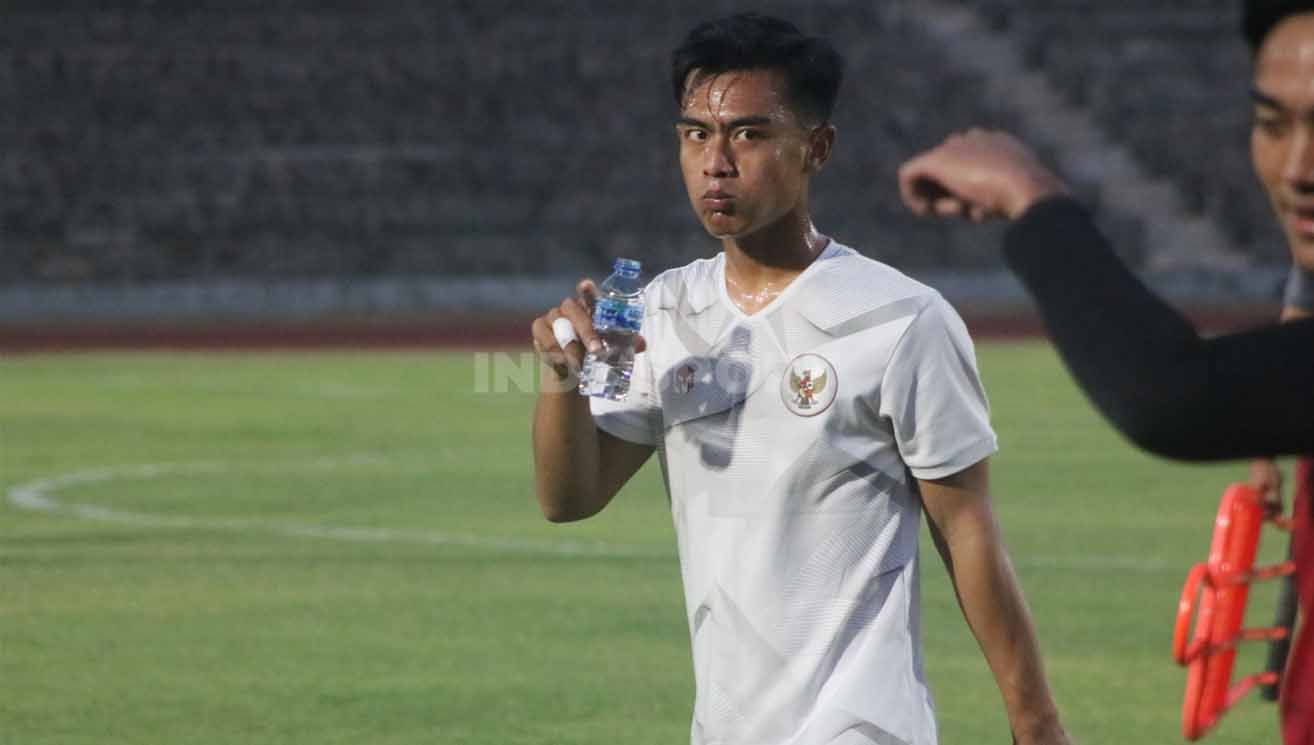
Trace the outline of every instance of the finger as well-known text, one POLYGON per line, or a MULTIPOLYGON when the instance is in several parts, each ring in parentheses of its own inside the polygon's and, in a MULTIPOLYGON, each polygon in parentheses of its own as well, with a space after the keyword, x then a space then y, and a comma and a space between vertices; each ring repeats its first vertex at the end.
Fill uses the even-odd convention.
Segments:
POLYGON ((586 351, 583 343, 573 331, 573 323, 562 315, 554 321, 553 334, 557 341, 559 350, 562 358, 572 371, 579 371, 582 367, 586 351), (572 332, 568 335, 560 334, 560 328, 562 324, 572 326, 572 332))
POLYGON ((941 177, 943 169, 931 167, 935 164, 928 159, 908 170, 906 179, 901 185, 901 193, 905 198, 905 202, 915 207, 917 213, 924 216, 932 214, 955 217, 964 215, 961 211, 945 214, 937 210, 937 204, 946 198, 957 200, 957 196, 941 177))
POLYGON ((546 363, 551 364, 564 364, 565 357, 552 329, 552 324, 555 319, 560 317, 559 312, 555 309, 544 316, 533 321, 532 330, 534 346, 546 363))
POLYGON ((644 352, 646 349, 646 341, 642 335, 636 335, 635 344, 635 352, 636 354, 644 352))
POLYGON ((930 185, 934 183, 925 169, 926 155, 911 159, 901 166, 898 172, 898 184, 901 198, 905 205, 918 216, 926 216, 929 212, 930 200, 927 196, 934 192, 930 185))
POLYGON ((964 201, 956 197, 950 196, 944 196, 934 200, 932 207, 935 214, 939 216, 948 218, 965 216, 969 205, 964 201))
POLYGON ((1251 462, 1250 485, 1259 491, 1262 505, 1267 516, 1272 517, 1281 514, 1283 510, 1282 489, 1283 473, 1274 460, 1262 457, 1251 462))
POLYGON ((1255 488, 1266 494, 1271 493, 1281 488, 1282 474, 1276 463, 1272 459, 1262 458, 1253 460, 1250 465, 1250 478, 1249 483, 1255 488))
POLYGON ((1264 493, 1263 498, 1263 503, 1265 510, 1269 516, 1281 515, 1284 511, 1284 504, 1280 480, 1281 476, 1280 472, 1275 474, 1277 478, 1264 493))
MULTIPOLYGON (((594 352, 601 350, 601 344, 593 327, 590 313, 583 303, 574 298, 569 298, 563 301, 559 309, 562 316, 570 320, 581 343, 578 349, 579 360, 582 364, 584 348, 594 352)), ((577 350, 573 343, 565 350, 573 357, 577 350)))
POLYGON ((579 338, 572 323, 568 318, 562 317, 558 317, 552 322, 551 327, 555 338, 559 346, 563 349, 568 349, 571 344, 579 342, 579 338))
POLYGON ((969 209, 972 220, 977 223, 982 223, 1003 218, 1006 216, 1001 211, 984 205, 979 205, 973 204, 969 209))
POLYGON ((580 280, 576 287, 577 298, 586 306, 591 313, 596 304, 598 298, 600 294, 596 284, 592 279, 587 277, 580 280))
POLYGON ((552 368, 559 378, 564 379, 573 371, 565 353, 557 343, 551 328, 551 322, 547 319, 560 316, 554 311, 545 316, 537 319, 532 323, 533 345, 543 363, 552 368))

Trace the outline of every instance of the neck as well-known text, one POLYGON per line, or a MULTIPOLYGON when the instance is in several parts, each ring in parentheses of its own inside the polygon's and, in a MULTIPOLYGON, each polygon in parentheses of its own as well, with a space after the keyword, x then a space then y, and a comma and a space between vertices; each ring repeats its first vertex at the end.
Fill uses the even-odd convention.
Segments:
POLYGON ((829 242, 829 238, 819 233, 813 225, 807 210, 795 210, 773 225, 748 236, 722 239, 726 259, 726 288, 731 298, 741 309, 750 314, 766 306, 812 263, 829 242))
POLYGON ((727 275, 741 286, 747 288, 787 278, 791 279, 806 269, 830 241, 816 230, 806 209, 799 209, 789 213, 775 223, 750 235, 723 239, 722 244, 726 255, 727 275))

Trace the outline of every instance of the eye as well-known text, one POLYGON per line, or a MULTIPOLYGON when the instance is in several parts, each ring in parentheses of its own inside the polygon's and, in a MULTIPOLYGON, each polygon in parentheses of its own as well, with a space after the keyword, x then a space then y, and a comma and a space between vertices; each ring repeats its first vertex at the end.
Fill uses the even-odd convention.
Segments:
POLYGON ((734 139, 741 141, 759 140, 765 137, 765 133, 760 130, 752 129, 740 129, 735 132, 734 139))
POLYGON ((1286 119, 1269 113, 1256 113, 1252 120, 1252 125, 1254 130, 1270 138, 1277 138, 1282 136, 1286 133, 1288 126, 1286 119))

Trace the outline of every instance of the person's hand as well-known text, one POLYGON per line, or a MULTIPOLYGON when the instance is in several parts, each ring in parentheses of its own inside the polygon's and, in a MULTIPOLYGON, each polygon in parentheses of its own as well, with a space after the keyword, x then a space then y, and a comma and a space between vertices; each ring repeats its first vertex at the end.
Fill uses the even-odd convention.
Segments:
POLYGON ((533 346, 541 362, 550 368, 561 382, 578 374, 587 350, 599 348, 600 343, 593 328, 591 317, 596 295, 596 287, 591 279, 585 278, 578 283, 575 296, 564 299, 560 304, 534 320, 531 327, 533 346))
MULTIPOLYGON (((533 346, 541 362, 551 369, 559 382, 568 381, 578 375, 586 353, 602 351, 602 343, 593 327, 592 316, 598 295, 597 285, 586 277, 577 284, 575 297, 564 299, 559 306, 553 308, 534 320, 531 327, 533 346)), ((636 352, 643 352, 647 344, 640 336, 637 340, 636 352)))
POLYGON ((993 218, 1018 219, 1032 204, 1051 196, 1070 193, 1066 184, 1040 161, 1030 149, 1014 137, 1004 132, 973 129, 966 132, 952 135, 941 144, 907 161, 898 172, 899 187, 903 202, 915 213, 922 216, 960 217, 979 222, 993 218))
POLYGON ((1283 474, 1274 459, 1260 458, 1251 461, 1249 484, 1259 492, 1266 514, 1271 517, 1281 515, 1284 509, 1282 494, 1283 474))

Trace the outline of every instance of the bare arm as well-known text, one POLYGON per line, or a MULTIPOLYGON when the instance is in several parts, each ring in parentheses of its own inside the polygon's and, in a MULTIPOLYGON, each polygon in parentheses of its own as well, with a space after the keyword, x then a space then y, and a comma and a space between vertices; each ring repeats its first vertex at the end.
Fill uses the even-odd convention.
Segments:
MULTIPOLYGON (((625 441, 598 429, 589 410, 588 400, 573 390, 562 393, 546 392, 540 393, 534 412, 533 443, 537 497, 544 515, 551 522, 570 522, 590 517, 603 509, 652 454, 654 448, 625 441)), ((556 381, 555 373, 546 367, 542 381, 547 384, 549 375, 556 381)))
POLYGON ((945 479, 918 481, 932 535, 950 576, 964 617, 980 646, 1003 697, 1015 742, 1024 745, 1068 745, 1070 741, 1062 726, 1045 674, 1033 622, 1001 537, 988 494, 988 461, 983 461, 945 479))
POLYGON ((534 321, 532 328, 534 346, 540 358, 540 391, 535 408, 532 433, 537 497, 544 516, 551 522, 568 522, 584 519, 600 512, 652 454, 654 447, 627 442, 598 429, 591 413, 588 399, 575 392, 586 345, 595 341, 589 309, 594 293, 593 282, 584 279, 579 285, 577 298, 571 298, 534 321), (562 350, 551 328, 557 318, 568 318, 579 338, 562 350))

